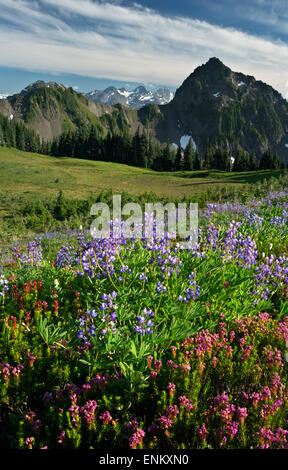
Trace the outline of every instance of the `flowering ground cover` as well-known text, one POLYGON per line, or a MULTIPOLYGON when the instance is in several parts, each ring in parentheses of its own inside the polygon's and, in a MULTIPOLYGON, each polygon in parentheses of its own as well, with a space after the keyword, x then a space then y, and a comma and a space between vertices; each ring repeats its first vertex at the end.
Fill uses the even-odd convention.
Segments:
POLYGON ((209 204, 201 213, 198 245, 192 250, 183 250, 180 242, 167 237, 162 240, 92 239, 87 232, 71 233, 65 237, 49 235, 3 249, 0 256, 0 446, 8 448, 133 448, 159 449, 220 448, 288 448, 288 365, 285 357, 288 338, 288 265, 287 244, 288 192, 282 191, 244 203, 209 204))

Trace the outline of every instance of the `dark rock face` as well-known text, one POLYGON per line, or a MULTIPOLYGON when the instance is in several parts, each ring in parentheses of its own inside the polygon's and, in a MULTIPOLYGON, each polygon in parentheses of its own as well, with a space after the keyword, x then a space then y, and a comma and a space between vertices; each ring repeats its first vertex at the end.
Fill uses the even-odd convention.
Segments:
POLYGON ((207 146, 220 147, 233 153, 239 149, 243 149, 249 152, 255 152, 257 157, 266 150, 276 151, 283 158, 288 159, 288 151, 285 145, 288 141, 288 103, 276 90, 251 76, 244 75, 233 71, 216 58, 211 58, 207 63, 196 68, 194 72, 187 78, 176 92, 173 100, 168 105, 158 107, 164 118, 158 121, 155 131, 156 138, 163 142, 169 140, 179 145, 182 135, 191 135, 196 143, 199 153, 203 155, 207 146))

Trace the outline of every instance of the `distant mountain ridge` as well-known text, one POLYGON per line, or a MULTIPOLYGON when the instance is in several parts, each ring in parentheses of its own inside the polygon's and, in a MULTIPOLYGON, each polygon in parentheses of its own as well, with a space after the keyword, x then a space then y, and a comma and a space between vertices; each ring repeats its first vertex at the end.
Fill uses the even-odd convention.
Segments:
POLYGON ((137 110, 148 104, 154 104, 161 105, 169 103, 173 99, 174 95, 168 88, 160 88, 155 91, 148 90, 143 86, 139 86, 132 91, 128 91, 124 88, 118 89, 114 87, 108 87, 103 91, 95 90, 85 94, 88 99, 101 104, 110 105, 120 104, 137 110))
POLYGON ((148 132, 153 141, 166 145, 169 140, 171 144, 185 146, 192 136, 194 147, 202 158, 208 148, 221 149, 233 155, 240 149, 255 154, 258 159, 267 150, 277 154, 288 162, 288 102, 275 89, 251 76, 238 72, 234 72, 217 58, 213 57, 193 71, 176 91, 172 100, 168 88, 167 93, 157 89, 159 101, 167 99, 167 103, 159 104, 150 101, 157 99, 144 87, 138 87, 132 93, 122 88, 110 87, 102 92, 94 91, 86 96, 55 82, 46 82, 39 81, 27 87, 18 94, 0 100, 0 114, 23 122, 45 140, 51 140, 64 132, 94 125, 101 136, 111 133, 127 132, 133 135, 139 130, 148 132), (97 101, 110 102, 109 106, 97 101), (138 108, 139 102, 146 105, 138 108), (130 108, 126 105, 130 99, 130 108), (122 103, 118 102, 120 96, 122 103))
POLYGON ((121 132, 125 128, 133 134, 138 128, 143 129, 143 125, 138 120, 137 111, 119 105, 114 107, 95 103, 71 88, 67 88, 63 85, 55 82, 49 82, 37 81, 24 89, 19 93, 0 100, 0 113, 4 116, 14 120, 24 122, 28 127, 32 129, 44 140, 50 141, 60 136, 63 132, 72 131, 81 128, 86 128, 93 125, 97 128, 100 136, 104 136, 110 131, 113 133, 121 132))

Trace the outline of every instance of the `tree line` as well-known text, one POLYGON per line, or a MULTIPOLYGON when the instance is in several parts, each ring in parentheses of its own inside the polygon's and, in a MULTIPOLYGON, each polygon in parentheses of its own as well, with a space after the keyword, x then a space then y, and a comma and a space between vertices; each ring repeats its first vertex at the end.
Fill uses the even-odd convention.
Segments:
POLYGON ((228 151, 211 146, 207 147, 203 157, 194 149, 191 137, 185 149, 177 148, 169 142, 163 147, 158 143, 153 142, 149 134, 145 131, 138 130, 133 137, 127 130, 118 135, 110 132, 104 137, 101 130, 94 126, 66 132, 51 142, 41 141, 40 137, 32 130, 22 123, 0 115, 0 145, 11 147, 26 151, 56 156, 63 156, 119 163, 161 171, 171 172, 176 171, 208 170, 215 169, 226 171, 252 171, 266 169, 284 169, 285 165, 278 155, 269 151, 265 151, 258 162, 255 153, 250 154, 239 149, 233 157, 228 151))
POLYGON ((121 163, 161 171, 188 171, 204 169, 208 170, 215 169, 226 171, 251 171, 267 169, 285 169, 285 164, 278 155, 269 151, 265 151, 258 162, 255 153, 250 154, 243 150, 238 150, 234 156, 225 150, 208 146, 203 157, 194 149, 192 137, 185 148, 176 147, 169 142, 163 147, 158 143, 153 142, 150 136, 145 130, 141 133, 139 129, 134 136, 127 132, 120 134, 109 133, 105 138, 101 137, 99 130, 92 126, 88 132, 84 129, 63 134, 52 142, 49 154, 57 156, 67 156, 88 159, 121 163))

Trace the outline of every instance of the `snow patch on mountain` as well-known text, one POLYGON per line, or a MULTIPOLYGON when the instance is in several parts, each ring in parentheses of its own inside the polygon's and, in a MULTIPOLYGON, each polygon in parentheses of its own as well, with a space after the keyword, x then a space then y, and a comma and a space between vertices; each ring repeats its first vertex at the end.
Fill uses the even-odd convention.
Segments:
MULTIPOLYGON (((191 137, 190 135, 186 135, 182 136, 180 140, 180 144, 182 148, 182 149, 186 149, 187 146, 191 137)), ((194 151, 196 151, 197 147, 195 142, 193 138, 192 139, 192 143, 194 151)))

